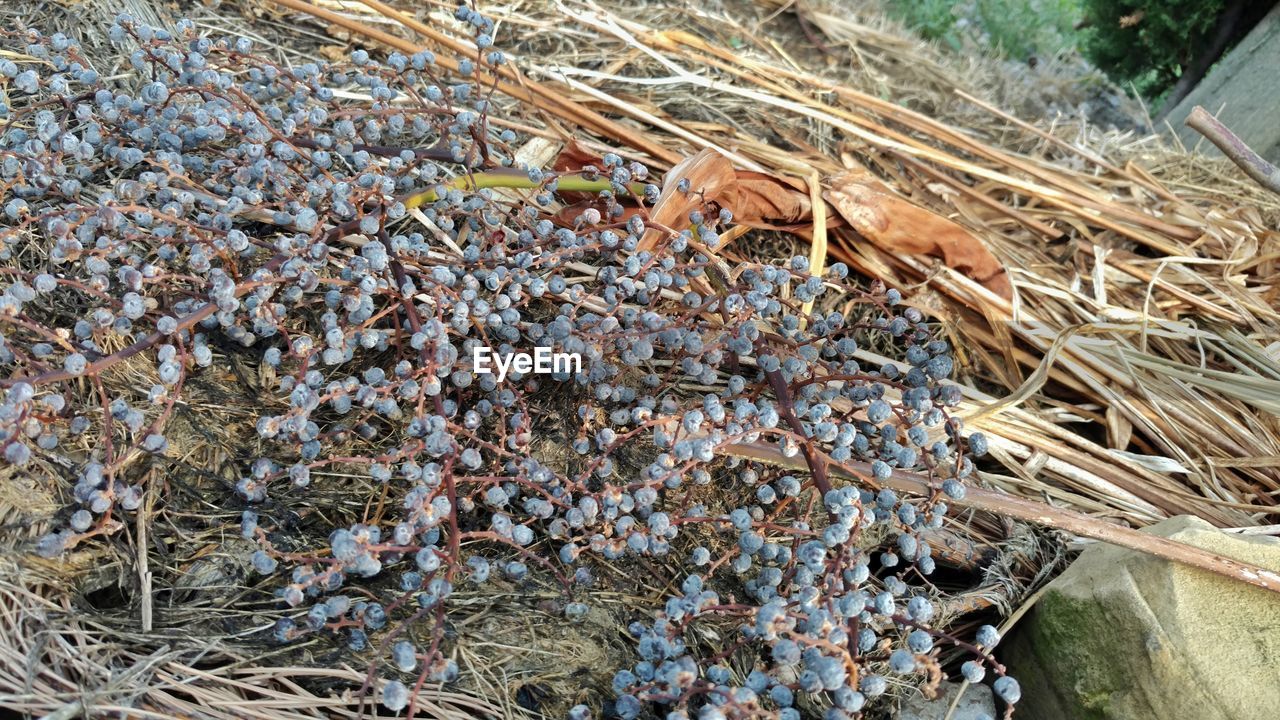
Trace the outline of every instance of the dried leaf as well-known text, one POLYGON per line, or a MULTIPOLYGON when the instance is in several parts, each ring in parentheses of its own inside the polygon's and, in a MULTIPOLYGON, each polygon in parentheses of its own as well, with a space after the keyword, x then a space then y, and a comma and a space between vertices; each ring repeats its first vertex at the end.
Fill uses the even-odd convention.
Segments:
POLYGON ((941 258, 945 264, 984 284, 987 288, 1006 298, 1010 298, 1011 290, 1007 276, 1000 263, 977 237, 956 223, 918 206, 896 195, 880 180, 864 170, 854 170, 831 177, 828 182, 830 189, 823 195, 843 219, 861 235, 887 252, 930 255, 941 258))
MULTIPOLYGON (((349 46, 343 45, 324 45, 317 49, 318 54, 324 59, 336 63, 343 62, 349 59, 351 50, 349 46)), ((331 36, 338 37, 336 29, 332 25, 329 30, 331 36)))
POLYGON ((553 161, 552 168, 558 172, 576 172, 587 166, 603 167, 603 157, 589 150, 574 139, 569 139, 553 161))
POLYGON ((752 171, 738 171, 738 204, 731 208, 736 222, 754 227, 788 231, 807 230, 811 222, 812 206, 802 184, 792 185, 789 179, 776 177, 752 171))
POLYGON ((1132 462, 1154 472, 1167 473, 1188 473, 1192 472, 1176 461, 1168 457, 1139 454, 1117 449, 1109 449, 1110 453, 1118 458, 1132 462))
MULTIPOLYGON (((832 177, 825 197, 833 208, 828 214, 828 230, 848 222, 858 233, 888 252, 932 255, 942 258, 947 265, 979 281, 1004 298, 1010 297, 1009 283, 1002 266, 979 239, 958 224, 897 196, 867 171, 851 171, 832 177)), ((706 149, 674 166, 664 177, 662 194, 649 215, 654 222, 678 231, 688 227, 688 213, 711 201, 732 211, 736 223, 752 227, 786 231, 808 237, 812 230, 813 207, 803 182, 752 171, 736 171, 726 157, 712 150, 706 149), (689 192, 680 192, 677 187, 684 178, 689 181, 689 192)), ((554 166, 559 171, 576 171, 587 165, 602 166, 601 158, 571 141, 556 159, 554 166)), ((638 250, 651 250, 663 236, 659 229, 649 229, 640 242, 638 250)))
POLYGON ((1133 436, 1133 425, 1116 406, 1109 406, 1106 411, 1105 416, 1109 448, 1121 450, 1129 446, 1133 436))
MULTIPOLYGON (((650 218, 653 222, 679 231, 688 225, 688 216, 691 211, 702 207, 709 201, 734 210, 738 205, 739 187, 737 175, 730 161, 722 155, 710 149, 704 149, 697 154, 679 163, 665 175, 662 191, 650 214, 650 218), (683 180, 688 180, 688 192, 682 191, 678 188, 683 180)), ((648 229, 638 245, 638 251, 652 250, 663 235, 659 229, 648 229)))
MULTIPOLYGON (((732 170, 730 166, 717 162, 718 172, 731 172, 736 179, 737 199, 731 204, 732 193, 722 192, 715 197, 707 195, 705 199, 714 201, 733 212, 735 223, 755 228, 768 229, 807 234, 811 223, 812 210, 805 186, 797 180, 751 171, 732 170)), ((576 172, 587 166, 603 167, 603 158, 570 139, 551 166, 558 172, 576 172)), ((677 170, 687 166, 682 164, 664 176, 678 182, 677 170)), ((690 199, 689 209, 696 207, 696 197, 690 199)), ((707 149, 706 153, 719 155, 707 149)), ((843 224, 837 217, 836 224, 843 224)), ((690 177, 692 187, 694 178, 690 177)))

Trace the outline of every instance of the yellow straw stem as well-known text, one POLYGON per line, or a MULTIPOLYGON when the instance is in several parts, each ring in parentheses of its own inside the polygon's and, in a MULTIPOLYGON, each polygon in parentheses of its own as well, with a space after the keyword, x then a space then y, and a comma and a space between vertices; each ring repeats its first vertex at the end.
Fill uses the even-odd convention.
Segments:
MULTIPOLYGON (((526 174, 515 172, 482 172, 458 177, 447 183, 411 195, 403 201, 405 206, 410 209, 438 200, 440 196, 438 189, 470 191, 489 188, 522 189, 536 189, 542 187, 542 182, 530 180, 526 174)), ((607 179, 590 179, 572 175, 559 178, 556 190, 567 192, 588 192, 597 193, 613 189, 613 183, 607 179)), ((640 183, 631 183, 627 190, 636 195, 644 195, 644 185, 640 183)))
MULTIPOLYGON (((812 212, 812 238, 809 256, 809 274, 821 277, 824 271, 828 252, 826 206, 822 194, 820 182, 822 177, 815 169, 808 178, 808 183, 812 212)), ((807 320, 813 309, 813 300, 804 302, 801 320, 802 327, 807 325, 807 320)))

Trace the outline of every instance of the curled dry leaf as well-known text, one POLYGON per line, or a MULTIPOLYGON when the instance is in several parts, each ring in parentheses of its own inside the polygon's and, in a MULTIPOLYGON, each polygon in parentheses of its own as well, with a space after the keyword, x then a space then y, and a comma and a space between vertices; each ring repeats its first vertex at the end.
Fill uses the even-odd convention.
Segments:
MULTIPOLYGON (((682 177, 689 177, 691 190, 700 191, 702 199, 712 201, 733 211, 735 223, 755 228, 794 232, 807 236, 811 228, 812 209, 805 184, 800 180, 751 171, 735 170, 726 158, 712 150, 704 150, 700 154, 686 160, 664 175, 664 191, 655 210, 655 219, 671 228, 682 229, 684 224, 677 211, 686 204, 663 203, 662 199, 674 193, 674 189, 667 191, 668 186, 674 187, 682 177), (660 206, 664 220, 659 218, 656 213, 660 206), (699 182, 714 177, 715 183, 699 182)), ((556 172, 577 172, 588 166, 603 167, 603 158, 570 139, 551 165, 556 172)), ((697 195, 689 199, 685 213, 697 206, 697 195)), ((592 200, 588 194, 570 199, 592 200)), ((837 225, 844 223, 837 217, 832 220, 837 225)))
POLYGON ((576 172, 589 165, 599 168, 603 166, 603 160, 602 156, 591 151, 575 140, 569 139, 564 146, 556 156, 552 164, 552 169, 558 172, 576 172))
MULTIPOLYGON (((865 170, 854 170, 829 177, 825 197, 830 205, 827 226, 829 230, 847 224, 872 243, 889 252, 935 256, 954 269, 967 275, 1007 300, 1012 292, 1003 267, 981 240, 960 225, 894 194, 885 184, 865 170)), ((688 212, 710 201, 733 212, 735 222, 752 227, 792 232, 809 238, 812 230, 813 207, 804 184, 798 180, 751 171, 735 170, 728 159, 713 150, 706 149, 674 166, 664 177, 662 193, 649 214, 654 223, 679 231, 688 226, 688 212), (689 180, 690 193, 680 192, 677 187, 682 179, 689 180)), ((556 171, 576 171, 587 165, 602 166, 601 159, 575 143, 570 143, 555 161, 556 171)), ((649 229, 639 244, 639 250, 650 250, 661 240, 661 229, 649 229)))
MULTIPOLYGON (((710 149, 705 149, 679 163, 665 175, 661 193, 650 214, 650 218, 654 223, 677 230, 688 224, 688 216, 691 211, 701 207, 707 202, 714 202, 736 213, 738 197, 738 179, 732 164, 726 157, 710 149), (683 180, 688 180, 688 192, 680 191, 679 186, 683 180)), ((645 232, 638 246, 639 251, 652 250, 662 237, 662 232, 654 227, 645 232)))
POLYGON ((917 255, 931 255, 979 282, 1005 299, 1010 298, 1010 284, 1004 268, 983 242, 958 224, 899 197, 882 182, 865 170, 850 170, 827 179, 829 189, 824 195, 840 216, 865 238, 888 252, 906 252, 917 255))
MULTIPOLYGON (((812 207, 805 184, 796 179, 773 176, 752 171, 738 171, 739 206, 732 208, 736 222, 754 227, 792 232, 806 236, 811 235, 812 207)), ((842 223, 838 217, 832 218, 829 212, 828 228, 842 223)))
POLYGON ((887 252, 896 253, 923 254, 940 257, 946 265, 980 282, 990 290, 1007 299, 1011 296, 1010 284, 1003 267, 981 240, 958 224, 897 196, 885 184, 865 170, 853 170, 830 177, 828 181, 829 189, 824 196, 842 218, 861 235, 887 252))

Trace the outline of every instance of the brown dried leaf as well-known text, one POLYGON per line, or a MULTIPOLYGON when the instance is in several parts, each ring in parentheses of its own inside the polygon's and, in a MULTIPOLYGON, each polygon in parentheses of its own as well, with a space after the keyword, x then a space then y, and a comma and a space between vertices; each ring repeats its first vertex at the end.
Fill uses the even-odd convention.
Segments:
MULTIPOLYGON (((736 179, 737 201, 729 205, 733 193, 723 191, 713 194, 704 189, 705 200, 712 201, 731 210, 736 223, 756 228, 808 233, 811 222, 812 209, 805 185, 798 180, 752 171, 732 170, 730 166, 717 160, 715 172, 732 172, 736 179)), ((554 161, 552 167, 559 172, 576 172, 587 166, 603 167, 603 158, 570 139, 554 161)), ((688 166, 684 163, 665 175, 666 182, 677 181, 682 177, 676 171, 688 166)), ((696 207, 697 197, 691 197, 688 210, 696 207)), ((695 177, 690 177, 692 188, 696 190, 695 177)), ((705 153, 720 156, 708 149, 705 153)), ((678 218, 670 218, 674 222, 679 222, 678 218)))
POLYGON ((576 172, 589 165, 599 168, 603 167, 603 157, 585 147, 574 139, 569 139, 553 162, 552 169, 558 172, 576 172))
POLYGON ((861 235, 887 252, 894 253, 923 254, 941 258, 946 265, 980 282, 989 289, 1007 299, 1012 295, 1007 275, 1000 263, 977 237, 956 223, 895 195, 885 184, 865 170, 853 170, 828 178, 829 189, 824 196, 842 218, 861 235))
MULTIPOLYGON (((325 45, 318 48, 318 54, 324 59, 334 63, 344 62, 350 58, 350 47, 345 45, 325 45)), ((330 34, 334 36, 334 29, 330 27, 330 34)))
MULTIPOLYGON (((958 224, 895 195, 886 185, 865 170, 855 170, 829 178, 830 189, 824 196, 834 209, 828 212, 828 230, 848 222, 858 233, 888 252, 939 256, 947 265, 968 275, 1003 297, 1010 297, 1010 287, 1002 266, 981 241, 958 224)), ((664 176, 662 193, 648 216, 656 223, 677 231, 688 227, 688 213, 711 202, 732 211, 736 223, 753 227, 786 231, 809 237, 812 230, 812 205, 805 185, 798 180, 751 171, 736 171, 725 156, 706 148, 675 166, 664 176), (680 180, 688 178, 691 191, 686 193, 676 190, 680 180)), ((599 156, 570 141, 553 164, 558 171, 576 171, 587 165, 603 166, 599 156)), ((661 229, 649 229, 640 242, 638 250, 650 250, 662 239, 661 229)))
POLYGON ((739 191, 738 205, 730 208, 736 222, 754 227, 791 231, 808 230, 812 216, 812 207, 808 195, 803 186, 794 186, 787 179, 750 171, 737 171, 739 191))
MULTIPOLYGON (((702 207, 708 202, 714 202, 736 212, 739 193, 739 187, 737 175, 730 161, 719 153, 709 149, 705 149, 677 164, 664 178, 662 191, 650 214, 650 219, 656 223, 678 231, 688 226, 688 216, 691 211, 702 207), (683 192, 677 189, 682 179, 689 180, 689 192, 683 192)), ((661 230, 651 228, 646 231, 639 244, 638 251, 652 250, 662 236, 661 230)))

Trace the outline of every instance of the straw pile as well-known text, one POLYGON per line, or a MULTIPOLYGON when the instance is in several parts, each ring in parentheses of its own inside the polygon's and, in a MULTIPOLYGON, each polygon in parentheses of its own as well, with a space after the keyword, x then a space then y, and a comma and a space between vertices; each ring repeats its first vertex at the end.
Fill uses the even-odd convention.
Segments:
MULTIPOLYGON (((1047 107, 1045 83, 1057 66, 1015 73, 994 60, 945 57, 869 11, 863 18, 836 0, 755 4, 611 3, 537 1, 485 5, 516 68, 497 81, 501 120, 530 139, 523 154, 529 163, 571 163, 609 150, 698 179, 734 209, 744 231, 725 247, 726 261, 808 252, 816 262, 846 261, 864 277, 882 280, 942 322, 961 355, 968 424, 989 436, 995 461, 980 474, 987 490, 947 528, 951 566, 970 570, 946 611, 956 617, 976 611, 1015 619, 1031 593, 1063 564, 1065 533, 1133 544, 1147 542, 1125 530, 1185 512, 1227 528, 1264 528, 1280 515, 1280 292, 1274 280, 1280 258, 1280 199, 1254 187, 1226 162, 1209 161, 1150 137, 1100 129, 1081 117, 1020 120, 1000 109, 1047 107)), ((375 712, 357 691, 366 678, 363 668, 304 667, 245 649, 244 637, 129 634, 131 607, 83 616, 66 590, 71 577, 81 593, 133 582, 134 558, 157 554, 138 533, 117 545, 76 555, 74 568, 5 562, 0 589, 0 706, 50 718, 144 707, 151 717, 333 717, 375 712)), ((449 6, 355 0, 248 0, 186 11, 214 32, 246 32, 271 40, 288 63, 346 52, 352 46, 459 50, 449 6)), ((525 675, 496 658, 521 648, 498 646, 467 659, 467 694, 433 690, 427 714, 438 718, 537 714, 541 694, 568 692, 579 678, 525 675)), ((42 533, 59 501, 51 489, 5 476, 0 515, 42 533)), ((221 557, 232 512, 210 507, 209 531, 166 549, 171 575, 191 576, 205 557, 221 557)), ((255 396, 251 389, 209 396, 228 405, 195 462, 214 468, 235 455, 237 403, 255 396)), ((612 643, 606 628, 563 640, 569 654, 612 643)), ((1208 566, 1213 561, 1149 542, 1144 549, 1208 566)), ((207 600, 190 609, 206 620, 226 603, 207 600)), ((118 0, 94 8, 106 13, 135 4, 118 0)), ((483 603, 477 600, 476 627, 484 628, 483 603)))
MULTIPOLYGON (((1225 165, 1192 158, 1154 138, 1107 134, 1077 122, 1046 129, 1016 119, 948 80, 961 73, 919 46, 816 4, 772 8, 797 14, 798 26, 821 33, 808 64, 783 42, 722 11, 676 18, 677 8, 646 3, 642 13, 569 2, 489 8, 504 21, 518 67, 497 82, 515 101, 507 115, 529 119, 511 124, 548 142, 530 145, 548 159, 570 141, 590 153, 616 148, 663 170, 710 148, 737 170, 738 220, 761 228, 784 228, 814 242, 815 254, 849 262, 863 273, 900 288, 946 323, 967 356, 968 422, 992 435, 1003 470, 983 476, 995 487, 1139 527, 1181 512, 1195 514, 1224 527, 1254 526, 1276 512, 1280 483, 1277 391, 1280 387, 1276 270, 1280 202, 1225 165), (879 79, 899 66, 905 100, 936 109, 931 115, 857 88, 858 82, 895 91, 879 79), (871 78, 828 66, 828 58, 850 58, 871 78), (959 105, 964 126, 939 120, 959 105), (870 218, 859 218, 847 206, 859 203, 870 218)), ((402 48, 465 48, 449 34, 441 8, 422 21, 375 0, 335 3, 276 0, 282 11, 318 18, 332 35, 402 48)), ((748 232, 725 255, 750 254, 758 235, 748 232)))

